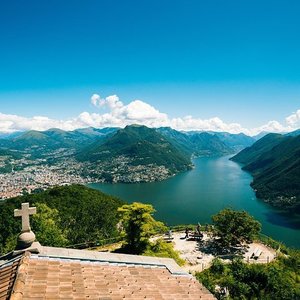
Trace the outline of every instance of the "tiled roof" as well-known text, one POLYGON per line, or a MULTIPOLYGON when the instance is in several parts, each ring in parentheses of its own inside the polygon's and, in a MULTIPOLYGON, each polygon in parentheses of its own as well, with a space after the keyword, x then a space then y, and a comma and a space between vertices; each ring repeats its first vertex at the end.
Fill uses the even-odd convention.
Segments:
POLYGON ((16 276, 21 257, 18 257, 14 259, 4 263, 0 265, 0 300, 4 300, 9 299, 13 286, 16 276))
POLYGON ((41 247, 44 249, 38 254, 33 254, 26 252, 22 259, 15 282, 11 298, 12 300, 21 299, 96 299, 100 300, 135 299, 173 299, 215 299, 195 278, 183 271, 172 259, 168 259, 130 255, 117 254, 49 247, 41 247))

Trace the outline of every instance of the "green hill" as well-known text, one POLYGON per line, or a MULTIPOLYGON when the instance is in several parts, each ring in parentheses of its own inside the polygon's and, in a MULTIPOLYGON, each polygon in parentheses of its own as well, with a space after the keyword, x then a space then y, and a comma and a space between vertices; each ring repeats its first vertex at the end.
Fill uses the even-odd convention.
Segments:
POLYGON ((75 133, 78 133, 91 138, 98 137, 107 136, 105 135, 111 134, 115 132, 121 128, 113 127, 108 127, 99 129, 97 128, 90 127, 86 128, 83 128, 72 131, 75 133))
POLYGON ((77 141, 76 134, 58 129, 50 129, 46 131, 37 131, 33 130, 26 132, 13 140, 17 149, 22 150, 28 147, 35 148, 55 149, 64 147, 68 148, 73 146, 74 148, 78 147, 77 141))
POLYGON ((233 148, 232 148, 219 138, 217 135, 204 132, 180 132, 173 129, 169 127, 161 127, 156 130, 163 135, 176 147, 182 151, 189 155, 199 156, 208 155, 206 156, 217 155, 223 155, 230 154, 234 152, 233 148))
POLYGON ((243 149, 252 145, 255 141, 255 139, 242 133, 237 134, 233 134, 225 132, 214 132, 214 136, 215 135, 226 145, 236 151, 239 151, 243 149))
MULTIPOLYGON (((31 154, 33 158, 39 158, 52 151, 63 148, 71 149, 77 152, 81 152, 78 157, 83 157, 90 156, 90 153, 94 151, 109 138, 113 136, 121 128, 114 128, 110 127, 101 129, 89 127, 70 131, 65 131, 60 129, 54 128, 44 131, 40 131, 32 130, 9 135, 9 137, 0 138, 0 149, 10 149, 31 154), (87 155, 82 154, 84 151, 88 151, 87 155)), ((168 127, 161 127, 154 130, 160 134, 171 144, 185 156, 220 155, 225 155, 233 153, 249 145, 253 142, 253 138, 240 134, 235 134, 211 132, 183 132, 177 131, 168 127)), ((147 135, 146 130, 140 130, 140 135, 147 135)), ((126 139, 123 135, 122 139, 126 142, 126 139)))
POLYGON ((9 149, 1 149, 0 147, 0 174, 9 173, 11 172, 12 168, 11 159, 20 159, 22 156, 18 152, 7 150, 9 149))
POLYGON ((300 202, 300 136, 285 136, 277 134, 268 134, 250 147, 245 149, 231 159, 235 161, 244 164, 243 169, 250 172, 253 176, 253 181, 251 185, 256 191, 258 197, 267 201, 274 205, 281 206, 298 203, 300 202))
POLYGON ((80 129, 72 131, 66 131, 54 128, 44 131, 30 130, 9 139, 0 139, 0 149, 11 149, 23 152, 30 153, 33 157, 37 158, 42 156, 46 153, 48 153, 54 150, 63 148, 70 149, 77 151, 92 144, 96 141, 100 141, 117 130, 117 128, 106 128, 102 129, 88 128, 80 129))
POLYGON ((286 136, 296 136, 300 135, 300 129, 297 129, 297 130, 287 133, 286 136))
MULTIPOLYGON (((117 208, 125 203, 119 199, 105 194, 99 191, 80 185, 72 185, 53 188, 40 193, 17 197, 4 201, 0 202, 0 254, 8 250, 9 244, 21 230, 21 223, 20 218, 14 218, 14 208, 20 208, 22 202, 29 202, 31 206, 42 204, 46 204, 49 208, 58 210, 57 223, 58 228, 63 232, 67 240, 67 245, 71 245, 115 237, 117 234, 116 225, 118 221, 117 214, 117 208)), ((33 225, 33 231, 36 233, 35 229, 33 225)))
POLYGON ((159 166, 164 166, 173 172, 185 171, 191 167, 191 163, 189 157, 183 153, 173 145, 162 135, 155 130, 145 126, 131 125, 119 130, 113 135, 104 141, 97 142, 90 147, 86 148, 78 154, 77 158, 82 161, 88 160, 92 162, 112 160, 117 157, 123 156, 131 158, 133 165, 142 165, 155 164, 159 166))
POLYGON ((243 164, 248 164, 256 160, 260 155, 269 151, 275 146, 277 145, 284 140, 284 136, 280 134, 271 133, 266 135, 260 139, 251 146, 246 148, 233 157, 232 160, 243 164))
POLYGON ((231 154, 235 151, 230 147, 228 146, 223 142, 222 142, 218 136, 209 134, 209 133, 204 132, 202 133, 196 133, 190 136, 190 139, 193 145, 194 149, 194 154, 197 156, 201 156, 224 155, 231 154))
POLYGON ((7 149, 1 149, 0 147, 0 157, 3 156, 8 156, 14 158, 20 158, 20 155, 18 153, 11 151, 7 149))
POLYGON ((192 155, 194 151, 193 146, 190 140, 190 136, 182 132, 173 129, 169 127, 160 127, 162 128, 157 128, 157 131, 161 134, 171 143, 177 148, 179 149, 187 155, 190 156, 192 155))

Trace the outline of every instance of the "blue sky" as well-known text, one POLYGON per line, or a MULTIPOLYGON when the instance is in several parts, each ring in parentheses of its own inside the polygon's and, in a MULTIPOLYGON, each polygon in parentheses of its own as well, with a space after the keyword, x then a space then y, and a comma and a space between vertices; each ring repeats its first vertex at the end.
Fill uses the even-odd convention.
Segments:
POLYGON ((298 126, 297 119, 300 106, 300 1, 277 1, 246 1, 156 0, 132 1, 128 0, 48 1, 19 0, 15 1, 1 1, 0 6, 0 33, 1 39, 0 60, 0 131, 9 125, 1 125, 5 115, 15 115, 29 119, 35 116, 43 116, 57 120, 68 120, 76 118, 83 112, 102 115, 111 112, 110 106, 96 107, 91 104, 90 97, 96 93, 103 98, 117 93, 125 107, 138 98, 170 118, 183 118, 189 114, 198 120, 206 120, 217 117, 227 124, 238 123, 244 128, 256 128, 274 120, 287 127, 285 118, 296 114, 293 128, 298 126))

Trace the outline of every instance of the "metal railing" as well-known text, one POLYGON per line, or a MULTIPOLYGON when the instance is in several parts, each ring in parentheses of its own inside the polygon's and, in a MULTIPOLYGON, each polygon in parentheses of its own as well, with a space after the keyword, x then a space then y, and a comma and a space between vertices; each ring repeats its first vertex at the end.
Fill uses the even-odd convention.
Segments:
POLYGON ((81 243, 70 245, 66 246, 66 248, 80 249, 95 248, 119 242, 123 240, 123 238, 121 237, 111 237, 113 238, 108 238, 95 241, 88 241, 81 243))

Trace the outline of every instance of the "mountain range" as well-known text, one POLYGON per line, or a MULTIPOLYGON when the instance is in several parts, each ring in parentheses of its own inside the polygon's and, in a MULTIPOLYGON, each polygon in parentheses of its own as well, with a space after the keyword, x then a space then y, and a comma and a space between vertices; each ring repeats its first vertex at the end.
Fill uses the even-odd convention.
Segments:
MULTIPOLYGON (((119 145, 126 143, 126 139, 124 135, 120 134, 123 129, 119 128, 104 128, 100 129, 90 128, 79 129, 72 131, 65 131, 55 128, 44 131, 40 131, 32 130, 20 133, 14 133, 10 135, 6 135, 0 136, 0 149, 6 149, 22 151, 28 151, 37 155, 41 154, 45 151, 53 150, 61 148, 72 148, 79 152, 90 147, 95 148, 114 134, 119 133, 113 140, 120 139, 119 145)), ((177 131, 168 127, 153 129, 148 128, 152 133, 155 131, 163 136, 175 147, 180 151, 185 152, 185 154, 197 156, 204 155, 221 155, 233 153, 254 143, 254 139, 243 134, 236 134, 209 132, 183 132, 177 131)), ((144 131, 140 131, 141 139, 143 135, 147 136, 147 127, 143 126, 129 125, 126 130, 130 130, 130 128, 144 127, 144 131)))
POLYGON ((283 206, 299 204, 300 202, 300 132, 299 130, 292 133, 285 135, 271 133, 266 135, 251 146, 243 150, 232 158, 232 160, 243 164, 243 169, 249 172, 253 175, 253 181, 251 185, 254 189, 258 197, 276 206, 283 206))
MULTIPOLYGON (((251 145, 256 140, 242 134, 217 133, 213 132, 180 132, 168 127, 156 128, 150 128, 140 125, 131 125, 124 128, 87 128, 70 131, 65 131, 55 128, 44 131, 32 130, 3 136, 0 140, 0 149, 5 155, 15 158, 12 153, 22 155, 27 161, 24 166, 37 158, 42 163, 53 165, 60 159, 71 158, 86 166, 83 172, 85 176, 90 175, 94 178, 99 178, 103 177, 126 182, 148 178, 145 174, 152 168, 151 175, 152 180, 159 180, 176 173, 190 169, 192 165, 191 158, 199 156, 209 156, 226 155, 235 153, 240 149, 251 145), (144 174, 129 179, 123 175, 128 173, 139 172, 144 174)), ((11 170, 11 164, 6 160, 2 169, 11 170)))
POLYGON ((244 134, 232 134, 224 132, 200 132, 196 131, 186 132, 177 131, 168 127, 150 128, 140 125, 131 125, 124 128, 87 128, 70 131, 65 131, 55 128, 44 131, 38 131, 32 130, 0 137, 0 172, 10 172, 12 168, 9 159, 20 160, 22 165, 26 166, 36 159, 43 163, 54 164, 61 159, 65 161, 69 159, 77 161, 85 175, 110 181, 133 182, 140 180, 160 180, 176 173, 190 169, 192 165, 191 158, 199 156, 212 156, 233 154, 241 151, 231 159, 241 163, 244 169, 253 175, 252 187, 256 190, 257 196, 275 205, 293 204, 299 201, 300 189, 300 161, 299 130, 285 135, 263 133, 261 138, 256 141, 256 137, 250 137, 244 134), (123 175, 134 174, 129 178, 123 175))
POLYGON ((0 136, 0 146, 4 147, 6 146, 14 149, 23 150, 29 147, 36 147, 34 148, 42 147, 50 149, 54 149, 63 147, 70 148, 70 147, 79 148, 83 145, 90 142, 94 141, 96 138, 100 139, 105 136, 117 130, 117 128, 106 128, 102 129, 90 128, 80 129, 72 131, 65 131, 57 128, 53 128, 45 131, 40 131, 32 130, 24 132, 20 134, 13 134, 1 139, 0 136))

